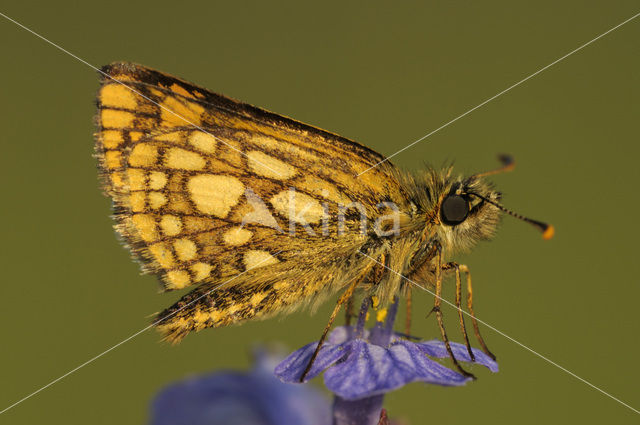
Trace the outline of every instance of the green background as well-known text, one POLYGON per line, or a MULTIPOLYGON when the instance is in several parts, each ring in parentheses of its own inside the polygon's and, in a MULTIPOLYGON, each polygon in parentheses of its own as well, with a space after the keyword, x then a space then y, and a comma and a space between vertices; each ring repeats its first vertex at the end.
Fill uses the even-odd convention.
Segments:
MULTIPOLYGON (((281 3, 151 2, 116 1, 3 2, 1 11, 96 66, 124 59, 157 68, 217 91, 350 137, 388 155, 419 138, 640 11, 636 1, 432 2, 419 5, 376 3, 366 5, 281 3)), ((507 207, 557 226, 557 238, 546 243, 526 224, 506 217, 496 239, 459 258, 473 269, 478 317, 633 406, 640 409, 638 353, 640 286, 638 275, 638 125, 640 93, 640 17, 395 157, 393 163, 411 169, 455 159, 459 172, 477 172, 494 167, 496 153, 513 153, 518 164, 516 172, 495 177, 507 207)), ((0 71, 0 219, 3 226, 0 247, 0 410, 148 325, 148 316, 172 302, 176 294, 158 294, 155 279, 140 272, 113 235, 109 200, 99 192, 92 142, 96 71, 0 17, 2 64, 0 71)), ((246 368, 248 347, 255 341, 281 341, 292 349, 317 338, 332 306, 330 301, 313 317, 307 313, 192 335, 176 348, 160 342, 156 331, 147 331, 0 416, 0 423, 102 424, 147 422, 148 403, 158 389, 187 375, 223 368, 246 368)), ((392 417, 406 419, 409 424, 538 423, 638 423, 638 415, 486 327, 483 335, 501 363, 498 375, 475 367, 479 380, 463 388, 442 388, 413 384, 388 395, 385 403, 392 417)), ((416 296, 415 333, 428 338, 437 336, 434 318, 422 319, 433 303, 428 293, 416 296)), ((446 308, 451 334, 457 339, 455 311, 446 308)))

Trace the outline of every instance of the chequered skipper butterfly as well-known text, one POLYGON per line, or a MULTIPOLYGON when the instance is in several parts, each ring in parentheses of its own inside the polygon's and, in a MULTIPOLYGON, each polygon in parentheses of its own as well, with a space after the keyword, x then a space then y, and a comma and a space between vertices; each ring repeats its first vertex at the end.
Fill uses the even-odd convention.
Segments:
MULTIPOLYGON (((410 286, 403 277, 434 288, 439 297, 443 273, 455 272, 458 306, 460 302, 460 272, 468 272, 467 267, 442 261, 443 256, 470 248, 476 241, 492 237, 502 212, 512 213, 499 205, 500 193, 482 178, 491 172, 463 178, 452 175, 451 169, 431 169, 413 174, 398 169, 378 153, 343 137, 220 95, 158 71, 128 63, 117 63, 104 67, 98 98, 96 150, 105 191, 113 199, 117 230, 145 271, 158 275, 167 291, 193 286, 193 290, 158 316, 157 326, 170 341, 178 341, 190 332, 290 312, 306 304, 316 305, 331 294, 344 290, 334 313, 358 288, 386 305, 397 295, 407 294, 410 286)), ((553 227, 526 218, 550 237, 553 227)), ((446 341, 439 309, 440 299, 436 298, 436 312, 446 341)))

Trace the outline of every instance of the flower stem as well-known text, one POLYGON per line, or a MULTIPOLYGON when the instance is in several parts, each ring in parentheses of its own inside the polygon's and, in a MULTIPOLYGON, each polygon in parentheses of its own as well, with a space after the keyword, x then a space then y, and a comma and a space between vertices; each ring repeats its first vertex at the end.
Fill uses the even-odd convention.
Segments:
MULTIPOLYGON (((381 394, 357 400, 347 400, 335 395, 333 406, 333 425, 375 425, 379 423, 380 413, 382 409, 384 394, 381 394)), ((398 307, 398 299, 396 298, 393 304, 390 306, 384 323, 378 322, 371 331, 369 338, 369 342, 373 344, 385 347, 389 345, 393 331, 393 327, 398 307)), ((355 333, 355 338, 362 338, 364 331, 365 322, 370 300, 369 297, 365 297, 361 306, 355 333)))
POLYGON ((333 425, 374 425, 378 424, 382 407, 384 395, 379 395, 353 401, 343 399, 335 395, 333 406, 333 425))

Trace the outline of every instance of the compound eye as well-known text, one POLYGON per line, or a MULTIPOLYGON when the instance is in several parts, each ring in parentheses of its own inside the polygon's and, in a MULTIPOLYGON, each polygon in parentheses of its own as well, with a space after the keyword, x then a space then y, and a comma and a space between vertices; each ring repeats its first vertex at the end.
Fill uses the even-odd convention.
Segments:
POLYGON ((441 216, 444 223, 450 225, 456 225, 462 222, 467 218, 469 211, 469 205, 467 200, 463 197, 459 195, 449 195, 443 200, 441 208, 441 216))

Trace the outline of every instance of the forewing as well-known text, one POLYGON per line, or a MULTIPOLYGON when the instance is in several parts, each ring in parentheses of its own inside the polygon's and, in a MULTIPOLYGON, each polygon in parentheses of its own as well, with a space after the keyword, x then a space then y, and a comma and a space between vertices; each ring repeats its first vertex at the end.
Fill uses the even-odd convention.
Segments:
POLYGON ((254 268, 265 268, 279 263, 282 270, 293 269, 294 262, 302 257, 315 258, 320 247, 323 252, 335 252, 336 256, 351 255, 367 238, 347 215, 347 228, 339 235, 335 219, 342 204, 359 203, 371 220, 379 213, 377 206, 380 202, 402 202, 403 194, 394 168, 387 162, 357 177, 360 172, 383 160, 382 156, 361 145, 336 135, 222 96, 157 71, 133 64, 117 63, 105 67, 98 99, 96 150, 106 193, 114 200, 117 231, 126 241, 135 257, 143 263, 144 269, 160 276, 167 289, 176 289, 204 281, 215 283, 254 268))

